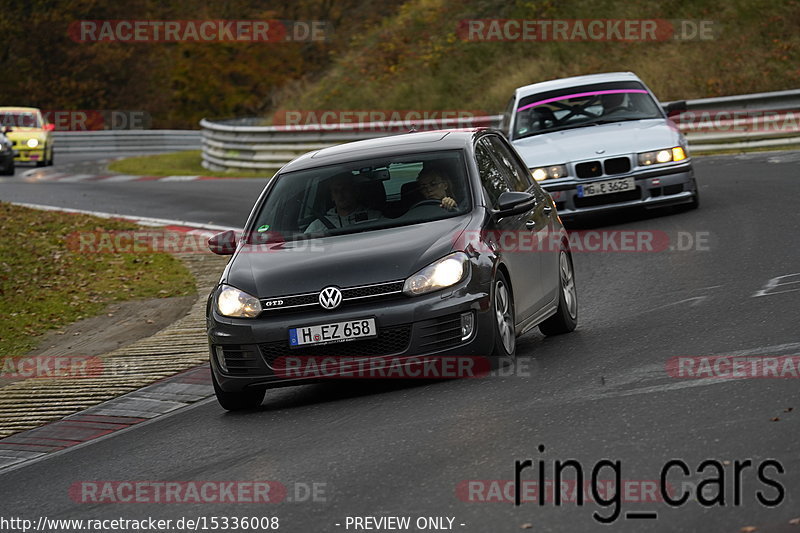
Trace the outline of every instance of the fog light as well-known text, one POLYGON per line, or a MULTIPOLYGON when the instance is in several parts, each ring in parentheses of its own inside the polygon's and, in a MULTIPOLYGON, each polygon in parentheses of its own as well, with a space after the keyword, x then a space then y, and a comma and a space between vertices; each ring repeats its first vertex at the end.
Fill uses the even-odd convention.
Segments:
POLYGON ((462 336, 461 340, 464 341, 468 339, 472 335, 474 328, 474 316, 472 312, 461 313, 461 328, 462 336))
POLYGON ((228 369, 225 360, 223 346, 215 346, 215 353, 218 365, 224 373, 228 373, 228 369))

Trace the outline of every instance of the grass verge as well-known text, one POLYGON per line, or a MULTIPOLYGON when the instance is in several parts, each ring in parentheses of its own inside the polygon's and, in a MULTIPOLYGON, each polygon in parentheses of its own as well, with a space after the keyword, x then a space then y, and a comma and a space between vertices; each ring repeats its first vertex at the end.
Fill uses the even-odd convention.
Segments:
POLYGON ((136 224, 81 215, 35 210, 0 202, 0 277, 0 298, 4 304, 0 307, 0 360, 7 356, 22 355, 38 344, 37 338, 45 332, 100 313, 108 303, 143 298, 163 298, 192 294, 195 290, 194 277, 178 259, 166 253, 80 253, 69 250, 67 239, 71 233, 138 229, 136 224))
POLYGON ((201 164, 201 152, 197 150, 133 157, 112 162, 108 167, 110 171, 124 174, 158 176, 187 175, 197 175, 217 177, 269 178, 275 173, 269 171, 251 171, 215 172, 205 169, 201 164))

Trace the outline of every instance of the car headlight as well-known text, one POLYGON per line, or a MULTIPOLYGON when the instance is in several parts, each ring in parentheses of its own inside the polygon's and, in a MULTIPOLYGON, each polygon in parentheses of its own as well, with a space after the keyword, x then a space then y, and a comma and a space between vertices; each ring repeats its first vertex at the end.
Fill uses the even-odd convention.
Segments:
POLYGON ((234 317, 253 318, 259 315, 262 309, 260 301, 255 297, 245 292, 230 286, 224 285, 217 294, 216 299, 216 309, 221 315, 229 317, 234 317))
POLYGON ((686 153, 683 147, 677 146, 678 147, 669 148, 661 150, 642 153, 638 153, 638 161, 640 166, 646 166, 654 164, 664 163, 683 160, 687 158, 686 153))
POLYGON ((39 143, 38 139, 32 138, 30 139, 28 139, 26 143, 29 148, 35 148, 37 147, 39 143))
POLYGON ((536 181, 542 181, 548 179, 554 179, 566 177, 567 173, 566 165, 554 165, 545 167, 532 168, 531 173, 536 181))
POLYGON ((456 252, 436 261, 409 277, 404 283, 403 292, 410 296, 421 295, 457 284, 469 273, 469 258, 464 252, 456 252))

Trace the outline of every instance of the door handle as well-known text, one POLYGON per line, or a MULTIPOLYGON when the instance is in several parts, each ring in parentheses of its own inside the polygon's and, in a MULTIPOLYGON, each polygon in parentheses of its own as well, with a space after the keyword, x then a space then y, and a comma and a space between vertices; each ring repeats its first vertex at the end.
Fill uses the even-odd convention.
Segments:
POLYGON ((528 230, 532 230, 535 228, 536 224, 537 223, 533 220, 527 220, 525 224, 525 225, 528 230))

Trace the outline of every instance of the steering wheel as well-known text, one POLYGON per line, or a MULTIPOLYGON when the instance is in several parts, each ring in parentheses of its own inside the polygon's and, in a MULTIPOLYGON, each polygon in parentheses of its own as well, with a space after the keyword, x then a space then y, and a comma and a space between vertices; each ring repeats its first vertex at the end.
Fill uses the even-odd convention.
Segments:
POLYGON ((414 204, 410 207, 409 207, 408 211, 410 211, 418 207, 424 206, 427 205, 432 205, 441 206, 441 200, 428 199, 424 199, 424 200, 419 201, 414 204))

